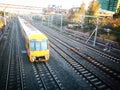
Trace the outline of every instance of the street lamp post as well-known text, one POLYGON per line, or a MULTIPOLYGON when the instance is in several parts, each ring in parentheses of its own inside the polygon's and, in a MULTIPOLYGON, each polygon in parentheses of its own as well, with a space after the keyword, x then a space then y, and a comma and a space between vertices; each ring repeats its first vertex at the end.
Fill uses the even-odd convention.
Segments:
POLYGON ((6 19, 5 8, 4 10, 4 23, 6 27, 6 19))
POLYGON ((48 25, 49 27, 49 23, 50 19, 49 21, 50 18, 48 14, 48 25))
POLYGON ((97 22, 95 30, 96 31, 95 34, 93 46, 95 46, 96 39, 97 37, 98 26, 99 20, 98 22, 99 18, 98 16, 97 21, 97 22))
POLYGON ((62 23, 63 19, 63 15, 61 13, 61 32, 62 30, 62 25, 63 21, 62 23))
POLYGON ((4 19, 5 29, 6 27, 6 9, 8 6, 8 5, 4 8, 3 13, 4 11, 4 19))
POLYGON ((80 23, 82 30, 83 28, 83 27, 85 15, 80 16, 82 17, 81 24, 80 23))

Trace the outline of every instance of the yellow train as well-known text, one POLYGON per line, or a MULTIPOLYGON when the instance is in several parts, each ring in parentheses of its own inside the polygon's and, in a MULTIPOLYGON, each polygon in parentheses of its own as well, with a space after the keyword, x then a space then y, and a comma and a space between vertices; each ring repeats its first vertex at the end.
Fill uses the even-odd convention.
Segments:
POLYGON ((25 37, 26 45, 27 53, 31 62, 34 62, 45 61, 49 60, 50 56, 49 49, 49 43, 48 39, 45 34, 42 33, 37 29, 29 23, 23 19, 19 17, 18 18, 18 19, 20 23, 22 30, 23 28, 23 33, 25 37))

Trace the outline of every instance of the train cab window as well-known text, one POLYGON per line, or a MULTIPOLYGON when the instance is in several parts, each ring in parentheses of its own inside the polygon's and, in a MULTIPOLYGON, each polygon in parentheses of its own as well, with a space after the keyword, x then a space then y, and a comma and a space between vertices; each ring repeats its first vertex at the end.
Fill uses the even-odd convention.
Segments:
POLYGON ((41 43, 41 49, 44 50, 48 49, 48 44, 47 40, 42 40, 41 43))
POLYGON ((41 50, 41 47, 40 42, 36 42, 36 50, 41 50))
POLYGON ((35 42, 37 41, 30 41, 30 47, 31 51, 32 51, 36 50, 35 46, 35 42))
POLYGON ((38 50, 36 51, 40 50, 44 50, 48 49, 48 41, 46 40, 42 40, 41 42, 33 40, 31 40, 30 43, 30 47, 31 51, 33 51, 38 50))

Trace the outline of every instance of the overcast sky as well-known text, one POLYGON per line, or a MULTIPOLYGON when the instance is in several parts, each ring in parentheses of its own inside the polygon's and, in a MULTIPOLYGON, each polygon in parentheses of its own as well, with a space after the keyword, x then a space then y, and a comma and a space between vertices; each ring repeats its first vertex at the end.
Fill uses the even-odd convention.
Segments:
POLYGON ((67 8, 67 9, 72 7, 75 6, 80 6, 82 2, 85 2, 87 6, 90 0, 0 0, 0 3, 14 4, 21 5, 31 6, 44 7, 48 7, 46 6, 51 5, 62 6, 62 8, 67 8))

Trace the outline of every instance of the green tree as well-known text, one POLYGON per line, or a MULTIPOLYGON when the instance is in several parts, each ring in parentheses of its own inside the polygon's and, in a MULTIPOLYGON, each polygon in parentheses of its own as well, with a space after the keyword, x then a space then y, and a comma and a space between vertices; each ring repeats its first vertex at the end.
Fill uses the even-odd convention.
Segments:
POLYGON ((78 12, 80 12, 79 8, 75 8, 73 18, 73 22, 79 22, 80 20, 80 13, 78 12))
MULTIPOLYGON (((92 0, 89 5, 87 12, 86 10, 86 15, 94 16, 98 16, 99 11, 100 7, 100 5, 98 1, 99 0, 92 0)), ((84 22, 89 29, 89 25, 91 30, 92 29, 93 29, 97 21, 97 18, 93 17, 86 17, 84 21, 84 22)))
POLYGON ((90 3, 86 14, 88 15, 97 16, 98 14, 99 8, 100 10, 100 5, 98 1, 99 0, 92 0, 90 3))
POLYGON ((79 12, 81 15, 84 15, 86 11, 85 7, 85 3, 83 2, 80 7, 79 12))
POLYGON ((85 6, 85 4, 83 2, 80 7, 76 7, 75 9, 75 7, 70 9, 70 10, 68 11, 67 18, 69 22, 80 22, 81 18, 82 19, 81 15, 84 15, 86 11, 85 6))
POLYGON ((82 15, 85 15, 86 10, 85 7, 85 3, 83 2, 80 7, 76 8, 74 14, 74 19, 77 23, 78 22, 82 21, 82 17, 83 19, 82 15))
MULTIPOLYGON (((61 15, 56 16, 58 15, 54 16, 53 19, 53 24, 59 27, 60 25, 61 27, 61 15)), ((65 16, 63 14, 62 19, 63 17, 62 22, 63 27, 64 26, 67 25, 67 20, 65 16)))
POLYGON ((73 20, 74 13, 73 8, 69 10, 67 14, 67 18, 68 22, 72 22, 73 20))
POLYGON ((2 11, 0 11, 0 16, 4 16, 4 12, 2 11))

